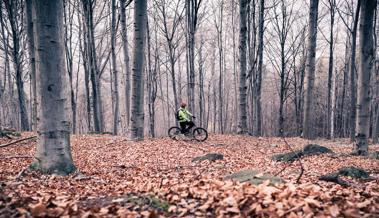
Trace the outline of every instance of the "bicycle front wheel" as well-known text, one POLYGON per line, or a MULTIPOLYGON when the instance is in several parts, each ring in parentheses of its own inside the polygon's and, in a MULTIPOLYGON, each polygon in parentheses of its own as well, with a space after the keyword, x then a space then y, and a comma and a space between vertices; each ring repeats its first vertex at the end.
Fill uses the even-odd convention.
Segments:
POLYGON ((177 140, 177 136, 181 133, 181 129, 178 127, 172 127, 168 130, 168 134, 171 139, 177 140))
POLYGON ((205 141, 208 137, 208 132, 204 128, 198 127, 193 130, 193 135, 194 139, 200 142, 201 142, 205 141))

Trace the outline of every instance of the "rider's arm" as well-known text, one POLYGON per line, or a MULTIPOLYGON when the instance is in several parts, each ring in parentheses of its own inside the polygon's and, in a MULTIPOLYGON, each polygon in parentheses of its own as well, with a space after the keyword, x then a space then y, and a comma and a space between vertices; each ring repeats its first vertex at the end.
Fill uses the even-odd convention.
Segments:
POLYGON ((179 111, 179 116, 180 118, 185 120, 188 121, 189 121, 184 111, 182 110, 179 111))
POLYGON ((188 110, 186 111, 189 116, 193 117, 193 116, 188 110))

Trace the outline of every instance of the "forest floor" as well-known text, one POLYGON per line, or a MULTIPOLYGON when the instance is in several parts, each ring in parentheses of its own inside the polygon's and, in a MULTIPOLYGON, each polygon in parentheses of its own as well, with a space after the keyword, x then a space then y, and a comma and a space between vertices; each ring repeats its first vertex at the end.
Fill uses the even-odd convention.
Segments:
MULTIPOLYGON (((346 140, 341 139, 332 141, 322 140, 309 141, 299 138, 287 138, 288 146, 282 138, 260 138, 245 136, 221 135, 211 135, 207 141, 202 143, 190 141, 174 141, 168 138, 148 139, 138 142, 130 142, 127 138, 104 135, 92 135, 80 136, 72 136, 71 144, 74 162, 80 172, 65 177, 54 175, 41 175, 35 172, 27 172, 17 178, 18 174, 30 164, 35 150, 35 140, 24 141, 14 145, 0 148, 0 217, 22 216, 27 217, 55 217, 59 216, 74 217, 206 217, 260 216, 265 217, 306 217, 321 216, 344 217, 379 217, 379 160, 347 155, 353 146, 346 140), (257 186, 246 183, 226 180, 225 176, 244 169, 253 169, 279 176, 287 182, 280 185, 271 185, 267 182, 257 186), (271 155, 290 151, 289 145, 294 149, 300 149, 308 143, 316 143, 331 149, 337 154, 324 154, 306 157, 291 163, 271 161, 271 155), (351 184, 346 188, 334 183, 321 181, 317 179, 322 175, 333 172, 345 166, 361 167, 370 173, 371 179, 357 179, 342 177, 351 184), (193 157, 215 152, 225 155, 223 160, 212 161, 192 162, 193 157), (304 173, 297 184, 302 165, 304 173)), ((370 145, 370 151, 379 151, 379 146, 370 145)), ((0 139, 0 145, 13 140, 0 139)), ((22 137, 30 137, 33 133, 23 133, 22 137)))

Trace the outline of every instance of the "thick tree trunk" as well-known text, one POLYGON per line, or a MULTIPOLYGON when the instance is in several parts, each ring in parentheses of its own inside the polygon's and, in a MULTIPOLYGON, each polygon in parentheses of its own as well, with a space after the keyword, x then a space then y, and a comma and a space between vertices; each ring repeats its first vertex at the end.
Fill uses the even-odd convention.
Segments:
POLYGON ((112 27, 111 25, 111 53, 112 63, 113 83, 114 83, 113 88, 113 94, 112 92, 114 104, 113 119, 113 127, 112 131, 113 135, 117 135, 118 131, 119 117, 119 102, 118 81, 118 77, 117 64, 115 46, 116 48, 116 36, 117 32, 116 23, 116 0, 112 0, 112 4, 111 9, 112 13, 111 18, 112 27))
POLYGON ((120 13, 121 31, 122 39, 123 53, 123 57, 125 72, 125 106, 126 122, 126 126, 128 129, 130 118, 130 93, 131 89, 130 84, 130 74, 129 53, 128 39, 127 32, 126 11, 125 9, 126 5, 126 0, 120 0, 120 13))
POLYGON ((374 61, 373 54, 374 56, 373 39, 373 17, 376 6, 376 0, 362 0, 361 7, 360 25, 359 34, 360 43, 359 52, 360 53, 359 60, 358 86, 357 107, 356 133, 357 133, 355 137, 356 143, 354 147, 354 153, 361 155, 366 155, 368 152, 368 142, 370 123, 369 116, 370 118, 370 77, 374 61))
POLYGON ((134 54, 133 63, 132 90, 132 102, 131 131, 131 139, 136 140, 143 139, 144 135, 144 106, 143 102, 144 96, 144 87, 143 82, 144 78, 145 56, 145 43, 147 11, 147 0, 141 0, 135 1, 134 24, 134 45, 133 56, 134 54))
POLYGON ((36 159, 31 166, 31 168, 47 173, 52 174, 52 173, 65 175, 74 171, 75 167, 72 159, 70 145, 70 128, 71 126, 69 118, 70 108, 70 103, 68 87, 68 81, 64 58, 63 23, 63 2, 58 0, 33 0, 33 8, 36 21, 34 27, 36 54, 36 65, 38 94, 38 100, 39 104, 38 111, 38 143, 36 151, 36 159))
POLYGON ((310 6, 309 21, 309 25, 308 48, 308 53, 306 69, 307 77, 306 75, 305 90, 304 109, 303 132, 303 136, 308 139, 311 139, 315 137, 312 130, 312 122, 311 117, 312 117, 311 113, 314 106, 313 103, 313 91, 315 76, 315 64, 317 32, 318 9, 319 1, 317 0, 311 0, 310 6))
POLYGON ((247 98, 246 69, 246 42, 247 32, 246 11, 247 1, 245 0, 239 0, 240 6, 240 37, 239 39, 240 43, 239 47, 240 57, 240 67, 239 90, 239 129, 240 127, 239 133, 243 134, 247 133, 247 98))
POLYGON ((36 130, 37 122, 37 98, 36 94, 37 90, 36 85, 36 75, 35 62, 34 41, 33 27, 32 8, 32 0, 26 0, 26 16, 27 24, 26 28, 27 30, 28 48, 29 58, 30 70, 30 74, 32 89, 31 97, 32 105, 31 119, 32 125, 32 130, 36 130))

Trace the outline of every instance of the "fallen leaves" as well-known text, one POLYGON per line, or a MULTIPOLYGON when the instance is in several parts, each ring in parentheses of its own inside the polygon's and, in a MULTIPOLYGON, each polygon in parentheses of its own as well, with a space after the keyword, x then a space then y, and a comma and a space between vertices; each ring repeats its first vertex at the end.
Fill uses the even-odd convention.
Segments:
MULTIPOLYGON (((299 163, 295 162, 290 165, 275 162, 270 159, 272 155, 289 151, 286 145, 280 138, 256 138, 244 136, 213 136, 205 143, 198 143, 175 141, 166 138, 133 142, 128 141, 123 137, 103 136, 72 136, 73 159, 80 172, 66 177, 42 175, 34 172, 25 172, 18 182, 14 180, 18 173, 30 163, 31 159, 4 158, 0 160, 0 194, 0 217, 11 217, 9 215, 43 217, 67 217, 71 216, 84 217, 199 217, 306 217, 323 216, 338 217, 343 216, 350 217, 379 216, 379 189, 378 180, 360 180, 346 177, 353 186, 344 188, 336 184, 319 181, 317 177, 337 170, 345 166, 354 166, 366 169, 375 177, 379 171, 379 161, 346 155, 336 156, 325 155, 304 157, 302 161, 304 173, 299 184, 294 184, 299 174, 299 163), (271 185, 268 180, 258 186, 224 179, 224 176, 247 169, 255 169, 261 173, 256 176, 261 177, 266 173, 274 175, 279 172, 281 177, 287 182, 283 184, 271 185), (218 153, 224 156, 223 160, 195 162, 191 159, 208 153, 218 153)), ((1 149, 1 157, 34 155, 34 144, 30 142, 22 146, 11 146, 1 149)), ((338 153, 349 153, 350 147, 343 141, 317 141, 313 142, 327 147, 338 153)), ((310 142, 297 138, 288 138, 288 142, 295 149, 299 149, 310 142)), ((379 146, 370 146, 374 150, 379 150, 379 146)), ((4 139, 1 144, 9 142, 4 139)))

